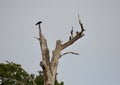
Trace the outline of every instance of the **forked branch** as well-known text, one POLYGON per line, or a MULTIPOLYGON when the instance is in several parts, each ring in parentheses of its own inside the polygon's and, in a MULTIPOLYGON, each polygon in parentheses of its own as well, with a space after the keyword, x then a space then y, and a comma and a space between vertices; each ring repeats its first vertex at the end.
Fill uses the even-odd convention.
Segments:
POLYGON ((73 30, 73 26, 71 32, 70 31, 71 36, 70 36, 68 41, 64 43, 61 42, 61 40, 57 40, 56 42, 56 46, 54 50, 52 52, 52 56, 50 60, 49 50, 47 45, 47 41, 41 31, 41 29, 40 24, 43 22, 39 21, 36 25, 38 25, 39 29, 39 38, 34 37, 39 40, 42 54, 42 61, 40 63, 41 68, 42 66, 44 77, 45 75, 44 81, 44 85, 54 85, 55 80, 57 71, 58 63, 60 58, 65 55, 70 54, 79 55, 78 53, 74 52, 66 52, 62 54, 61 53, 62 50, 68 47, 78 40, 79 39, 83 37, 84 36, 83 32, 85 31, 83 25, 80 20, 79 15, 78 16, 78 20, 81 30, 76 32, 76 35, 73 35, 74 31, 73 30))

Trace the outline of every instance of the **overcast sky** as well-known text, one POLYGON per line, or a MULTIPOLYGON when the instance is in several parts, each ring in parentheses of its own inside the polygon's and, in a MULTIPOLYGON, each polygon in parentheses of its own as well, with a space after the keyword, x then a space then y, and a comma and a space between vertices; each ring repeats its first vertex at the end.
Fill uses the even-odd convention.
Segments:
POLYGON ((25 70, 30 73, 39 74, 36 72, 42 68, 39 67, 39 63, 41 60, 41 53, 39 43, 34 37, 38 37, 38 28, 34 24, 40 20, 43 20, 42 27, 42 31, 46 38, 47 39, 50 52, 54 49, 56 40, 60 39, 64 42, 67 41, 70 35, 70 31, 73 25, 75 31, 80 29, 78 22, 77 14, 79 13, 80 17, 85 29, 85 36, 63 51, 62 52, 70 51, 74 51, 80 53, 80 56, 72 55, 67 55, 60 59, 58 70, 58 81, 64 81, 65 85, 120 85, 120 0, 0 0, 0 63, 6 61, 6 60, 17 63, 22 65, 25 70))

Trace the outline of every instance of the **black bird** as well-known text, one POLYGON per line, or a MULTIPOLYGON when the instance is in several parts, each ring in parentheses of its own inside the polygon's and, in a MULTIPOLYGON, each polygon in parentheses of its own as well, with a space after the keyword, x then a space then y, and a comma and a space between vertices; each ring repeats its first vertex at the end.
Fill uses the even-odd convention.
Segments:
POLYGON ((72 26, 71 34, 71 38, 73 38, 73 28, 72 26))
POLYGON ((73 28, 72 26, 71 35, 73 35, 73 28))
POLYGON ((40 21, 35 24, 37 25, 42 23, 42 21, 41 21, 40 21))
POLYGON ((71 36, 70 35, 69 40, 71 40, 71 36))

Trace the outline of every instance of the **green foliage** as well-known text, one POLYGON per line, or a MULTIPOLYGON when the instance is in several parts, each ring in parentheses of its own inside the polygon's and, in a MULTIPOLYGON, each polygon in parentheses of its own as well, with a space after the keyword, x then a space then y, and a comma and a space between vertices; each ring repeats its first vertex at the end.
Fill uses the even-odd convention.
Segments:
POLYGON ((0 77, 1 83, 0 81, 1 85, 32 85, 33 83, 31 78, 28 73, 21 68, 21 65, 13 63, 14 62, 8 62, 8 60, 6 64, 2 63, 0 65, 0 77))
POLYGON ((40 74, 36 76, 35 81, 37 85, 44 85, 44 75, 42 73, 38 73, 40 74))
MULTIPOLYGON (((34 85, 34 83, 37 85, 44 85, 44 77, 43 73, 38 73, 40 74, 36 76, 36 78, 34 74, 29 74, 23 69, 22 69, 21 65, 13 63, 14 62, 8 62, 7 60, 7 63, 0 63, 0 85, 34 85)), ((64 83, 63 82, 59 83, 56 78, 55 83, 55 85, 64 85, 64 83)))
MULTIPOLYGON (((43 85, 44 83, 44 77, 43 72, 39 72, 39 73, 38 77, 37 75, 35 81, 37 85, 43 85)), ((61 81, 60 84, 56 78, 55 83, 54 85, 64 85, 63 81, 62 83, 61 81)))
POLYGON ((60 82, 60 84, 56 78, 55 83, 55 85, 64 85, 64 82, 60 82))

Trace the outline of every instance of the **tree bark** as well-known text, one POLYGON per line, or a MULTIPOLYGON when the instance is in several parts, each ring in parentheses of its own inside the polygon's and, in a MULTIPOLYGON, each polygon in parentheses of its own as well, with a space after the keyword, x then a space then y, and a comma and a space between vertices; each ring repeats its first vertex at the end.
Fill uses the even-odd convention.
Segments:
MULTIPOLYGON (((57 40, 56 42, 56 46, 54 50, 52 52, 52 57, 50 62, 50 60, 49 49, 47 45, 47 41, 41 31, 41 27, 40 24, 42 23, 37 24, 39 27, 39 38, 36 38, 39 40, 41 49, 42 57, 42 61, 40 62, 40 66, 42 67, 44 75, 44 85, 54 85, 57 72, 58 63, 60 58, 64 55, 68 54, 69 53, 73 54, 78 55, 78 53, 72 52, 67 52, 62 55, 60 53, 62 50, 71 45, 79 39, 84 36, 83 32, 84 30, 83 25, 80 20, 79 18, 79 14, 78 16, 79 24, 80 24, 81 30, 80 32, 77 31, 75 36, 72 35, 71 39, 66 42, 62 44, 60 40, 57 40)), ((72 30, 73 32, 73 29, 72 30)))

